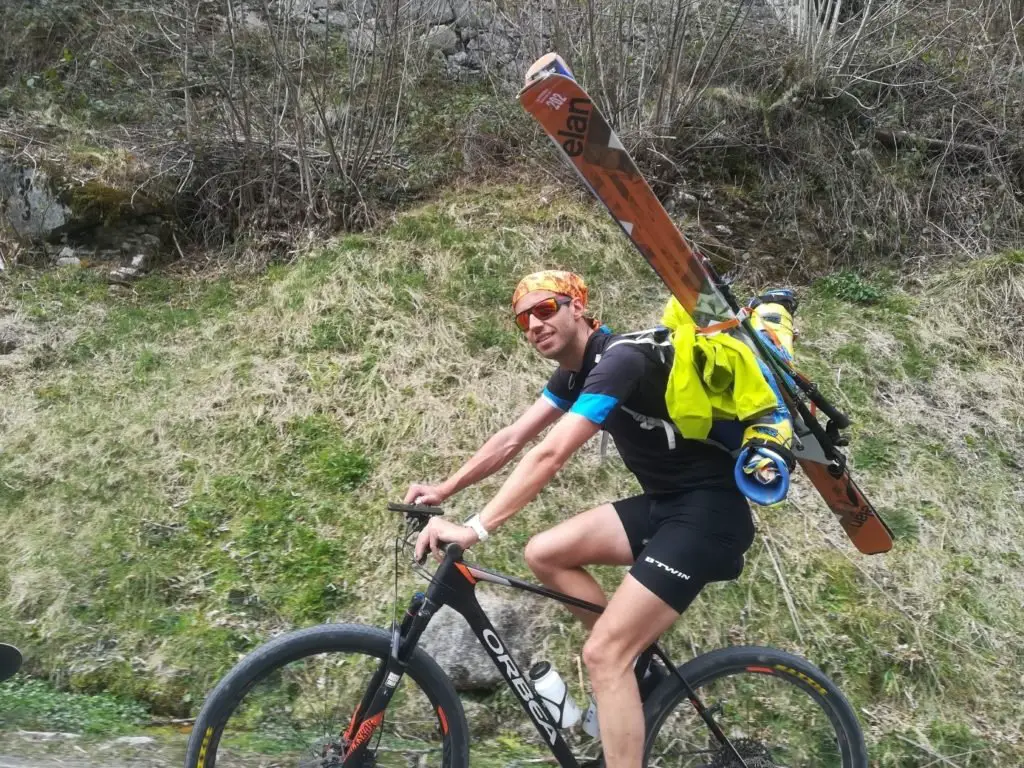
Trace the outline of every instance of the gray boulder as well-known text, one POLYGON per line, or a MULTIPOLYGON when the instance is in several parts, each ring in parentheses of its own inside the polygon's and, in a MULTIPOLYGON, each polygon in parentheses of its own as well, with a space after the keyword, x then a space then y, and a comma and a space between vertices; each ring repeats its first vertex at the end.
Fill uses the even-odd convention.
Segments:
POLYGON ((404 0, 400 6, 399 13, 405 18, 415 23, 431 26, 452 23, 455 19, 455 14, 448 0, 404 0))
POLYGON ((21 339, 18 337, 13 329, 6 329, 0 326, 0 355, 7 355, 12 353, 21 346, 21 339))
MULTIPOLYGON (((129 233, 140 233, 151 249, 156 249, 162 241, 158 233, 164 225, 165 207, 127 184, 121 187, 112 186, 100 179, 76 180, 61 177, 55 166, 51 168, 20 166, 0 156, 0 213, 20 241, 36 243, 67 243, 71 246, 85 239, 98 248, 113 248, 129 233)), ((70 258, 76 255, 67 247, 57 258, 70 258)))
POLYGON ((494 21, 496 13, 495 3, 484 0, 452 0, 452 7, 455 25, 463 29, 483 29, 490 28, 494 21))
POLYGON ((53 233, 65 227, 71 219, 71 210, 59 197, 51 180, 45 172, 37 168, 20 167, 0 158, 0 216, 4 217, 18 236, 28 240, 40 240, 49 238, 53 233))
MULTIPOLYGON (((486 653, 462 616, 445 606, 430 622, 420 641, 420 646, 435 659, 450 677, 457 690, 490 689, 502 683, 503 679, 491 659, 486 653)), ((504 596, 478 589, 477 596, 479 601, 516 664, 524 678, 531 664, 538 660, 547 621, 544 601, 528 595, 504 596)))
POLYGON ((350 20, 347 14, 343 11, 329 11, 324 18, 324 24, 341 29, 347 29, 350 24, 350 20))
POLYGON ((467 50, 478 55, 484 63, 501 68, 507 66, 515 61, 519 53, 519 44, 506 35, 492 32, 481 32, 477 37, 470 40, 466 43, 467 50))
POLYGON ((437 26, 430 30, 423 38, 426 46, 429 51, 439 50, 446 54, 452 54, 458 49, 459 37, 453 29, 447 26, 437 26))
POLYGON ((247 10, 240 16, 240 25, 244 28, 255 31, 265 31, 267 28, 267 23, 261 15, 255 11, 251 10, 247 10))
POLYGON ((373 29, 362 27, 349 29, 347 33, 349 46, 362 53, 370 53, 376 48, 376 41, 373 29))
POLYGON ((108 282, 118 284, 125 284, 138 278, 142 275, 142 270, 136 267, 124 265, 126 266, 120 266, 110 271, 108 275, 108 282))

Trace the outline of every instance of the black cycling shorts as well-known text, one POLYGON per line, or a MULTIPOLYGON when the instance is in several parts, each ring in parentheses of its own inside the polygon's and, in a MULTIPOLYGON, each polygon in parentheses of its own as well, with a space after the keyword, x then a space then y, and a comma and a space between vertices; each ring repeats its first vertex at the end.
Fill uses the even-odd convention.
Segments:
POLYGON ((737 491, 703 489, 668 495, 640 495, 617 501, 613 505, 622 522, 636 561, 630 571, 631 575, 681 614, 708 582, 736 579, 743 570, 743 555, 753 542, 754 528, 750 509, 745 497, 737 491))

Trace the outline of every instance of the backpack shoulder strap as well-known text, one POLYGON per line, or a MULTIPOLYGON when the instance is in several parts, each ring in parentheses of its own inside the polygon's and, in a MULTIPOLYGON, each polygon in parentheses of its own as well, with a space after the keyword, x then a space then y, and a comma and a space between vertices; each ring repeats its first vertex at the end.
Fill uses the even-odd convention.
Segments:
POLYGON ((657 327, 629 333, 621 334, 606 347, 605 351, 622 344, 635 345, 650 358, 664 365, 670 364, 672 346, 670 329, 664 326, 657 327))

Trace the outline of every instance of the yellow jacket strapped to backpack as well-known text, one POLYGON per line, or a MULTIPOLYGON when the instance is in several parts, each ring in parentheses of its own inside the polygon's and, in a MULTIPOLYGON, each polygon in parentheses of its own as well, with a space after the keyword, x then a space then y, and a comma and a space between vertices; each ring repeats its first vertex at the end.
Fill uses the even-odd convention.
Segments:
POLYGON ((707 439, 713 420, 733 420, 746 421, 775 409, 779 404, 776 394, 765 379, 754 353, 742 342, 724 333, 707 336, 697 334, 695 323, 673 296, 666 306, 660 323, 672 330, 672 342, 675 355, 666 390, 666 403, 670 417, 686 439, 707 439))

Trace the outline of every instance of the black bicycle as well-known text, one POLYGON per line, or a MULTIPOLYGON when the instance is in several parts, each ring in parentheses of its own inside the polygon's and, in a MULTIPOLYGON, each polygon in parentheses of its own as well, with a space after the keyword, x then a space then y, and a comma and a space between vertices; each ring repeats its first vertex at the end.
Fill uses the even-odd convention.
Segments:
MULTIPOLYGON (((514 753, 493 761, 479 749, 473 753, 473 768, 548 763, 566 767, 603 766, 599 744, 570 729, 559 729, 478 603, 474 586, 481 581, 515 588, 600 613, 599 606, 463 561, 461 548, 450 544, 425 593, 415 593, 401 621, 396 616, 390 629, 351 624, 324 624, 279 636, 246 656, 215 686, 197 717, 188 746, 185 768, 279 767, 300 768, 358 767, 467 768, 470 764, 470 733, 462 704, 448 676, 417 643, 432 617, 446 604, 464 617, 540 735, 532 756, 523 756, 522 739, 514 740, 514 753)), ((849 702, 821 670, 800 657, 767 647, 732 647, 715 650, 676 667, 657 643, 647 651, 659 672, 643 699, 646 723, 645 766, 689 768, 867 768, 868 760, 862 732, 849 702)), ((396 541, 396 586, 399 552, 441 509, 416 505, 387 505, 406 517, 405 534, 396 541)))

